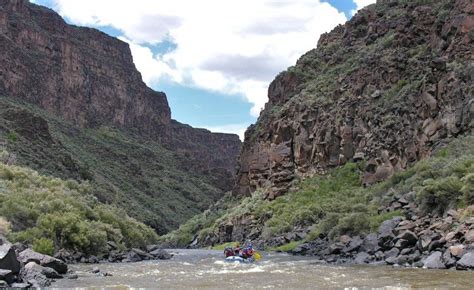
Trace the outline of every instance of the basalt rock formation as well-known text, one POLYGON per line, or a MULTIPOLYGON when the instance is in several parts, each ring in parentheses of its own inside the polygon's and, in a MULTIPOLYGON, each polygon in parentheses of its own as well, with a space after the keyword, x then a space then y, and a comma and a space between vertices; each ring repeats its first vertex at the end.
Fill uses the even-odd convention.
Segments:
POLYGON ((171 114, 165 93, 155 91, 146 86, 135 66, 128 44, 94 29, 69 25, 56 13, 50 9, 33 4, 26 0, 0 0, 0 97, 5 99, 0 100, 0 143, 8 142, 8 150, 18 156, 18 163, 61 178, 90 179, 108 189, 97 193, 101 201, 118 203, 125 208, 129 208, 131 214, 164 233, 206 207, 233 187, 237 155, 240 150, 241 143, 237 135, 216 133, 203 129, 196 129, 171 119, 171 114), (159 203, 168 209, 160 214, 158 208, 151 206, 151 201, 161 199, 159 203), (176 204, 166 207, 167 202, 176 204), (174 211, 178 217, 171 216, 174 211))
POLYGON ((106 124, 128 129, 134 129, 144 134, 151 135, 169 147, 193 156, 200 155, 199 168, 206 172, 221 168, 227 171, 227 187, 231 186, 231 177, 235 169, 235 160, 240 148, 240 141, 236 135, 222 134, 213 134, 206 130, 192 128, 172 120, 166 96, 147 87, 142 80, 140 73, 136 70, 128 44, 94 29, 67 25, 62 18, 50 9, 32 4, 25 0, 2 0, 0 8, 0 51, 0 94, 23 99, 59 116, 81 128, 95 127, 106 124))
POLYGON ((472 133, 474 125, 474 57, 473 52, 474 30, 474 4, 470 0, 444 1, 392 1, 381 1, 362 10, 344 25, 339 26, 319 39, 318 46, 301 57, 295 66, 279 74, 269 87, 268 94, 269 99, 256 124, 247 131, 240 159, 234 194, 238 196, 248 195, 258 188, 267 188, 267 198, 272 199, 287 192, 294 180, 313 174, 323 174, 331 168, 342 165, 349 161, 363 162, 365 167, 364 183, 372 184, 405 169, 416 162, 429 156, 434 149, 459 135, 472 133))

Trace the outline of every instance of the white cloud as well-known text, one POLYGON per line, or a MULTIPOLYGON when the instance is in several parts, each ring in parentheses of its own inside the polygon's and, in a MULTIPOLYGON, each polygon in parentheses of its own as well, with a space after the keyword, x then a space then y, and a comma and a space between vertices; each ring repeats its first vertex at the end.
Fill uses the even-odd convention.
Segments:
POLYGON ((354 15, 357 11, 371 4, 376 3, 376 0, 353 0, 357 7, 356 9, 352 10, 352 14, 354 15))
POLYGON ((145 83, 152 85, 166 77, 180 84, 194 86, 227 94, 240 94, 253 104, 252 115, 257 116, 267 99, 267 88, 269 83, 277 73, 295 63, 298 57, 308 50, 315 47, 319 36, 346 20, 345 15, 327 3, 316 0, 234 0, 230 1, 214 0, 191 1, 187 0, 100 0, 53 0, 59 13, 78 25, 97 26, 111 26, 122 31, 124 35, 122 39, 130 43, 136 66, 142 73, 145 83), (160 43, 164 41, 172 41, 177 45, 177 49, 155 56, 147 46, 160 43))

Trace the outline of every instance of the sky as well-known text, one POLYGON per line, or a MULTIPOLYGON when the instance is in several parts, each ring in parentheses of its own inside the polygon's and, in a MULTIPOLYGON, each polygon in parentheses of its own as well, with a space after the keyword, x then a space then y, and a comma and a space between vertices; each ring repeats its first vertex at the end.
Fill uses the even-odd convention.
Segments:
POLYGON ((29 0, 35 3, 51 8, 60 14, 68 23, 95 28, 129 43, 136 67, 141 72, 144 82, 153 89, 166 92, 173 118, 183 123, 217 132, 237 133, 242 139, 246 128, 256 120, 267 99, 267 87, 277 74, 295 63, 302 54, 315 47, 320 35, 347 21, 357 10, 375 2, 374 0, 171 0, 29 0))

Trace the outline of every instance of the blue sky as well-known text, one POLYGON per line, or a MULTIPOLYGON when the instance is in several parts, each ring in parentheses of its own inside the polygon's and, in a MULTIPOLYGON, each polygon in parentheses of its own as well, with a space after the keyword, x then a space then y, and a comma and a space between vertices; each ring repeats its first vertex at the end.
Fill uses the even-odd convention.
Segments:
POLYGON ((235 5, 220 5, 223 1, 203 0, 194 9, 189 2, 161 0, 155 1, 139 0, 131 1, 123 0, 79 1, 57 0, 31 0, 38 4, 52 8, 62 15, 68 23, 96 28, 110 35, 129 42, 136 66, 141 71, 145 82, 154 89, 166 92, 173 118, 183 123, 216 131, 234 132, 242 136, 246 127, 255 122, 260 109, 266 101, 266 88, 275 75, 294 63, 299 55, 314 47, 318 36, 350 18, 355 10, 376 0, 300 0, 288 1, 284 0, 234 1, 235 5), (196 18, 195 12, 199 12, 203 18, 196 18))

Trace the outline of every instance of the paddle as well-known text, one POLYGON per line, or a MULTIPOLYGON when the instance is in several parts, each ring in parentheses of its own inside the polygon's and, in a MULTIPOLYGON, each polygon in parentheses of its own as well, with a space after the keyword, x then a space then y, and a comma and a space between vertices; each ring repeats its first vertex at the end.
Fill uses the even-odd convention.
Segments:
POLYGON ((262 257, 260 253, 256 252, 254 252, 254 256, 256 261, 259 261, 262 257))

